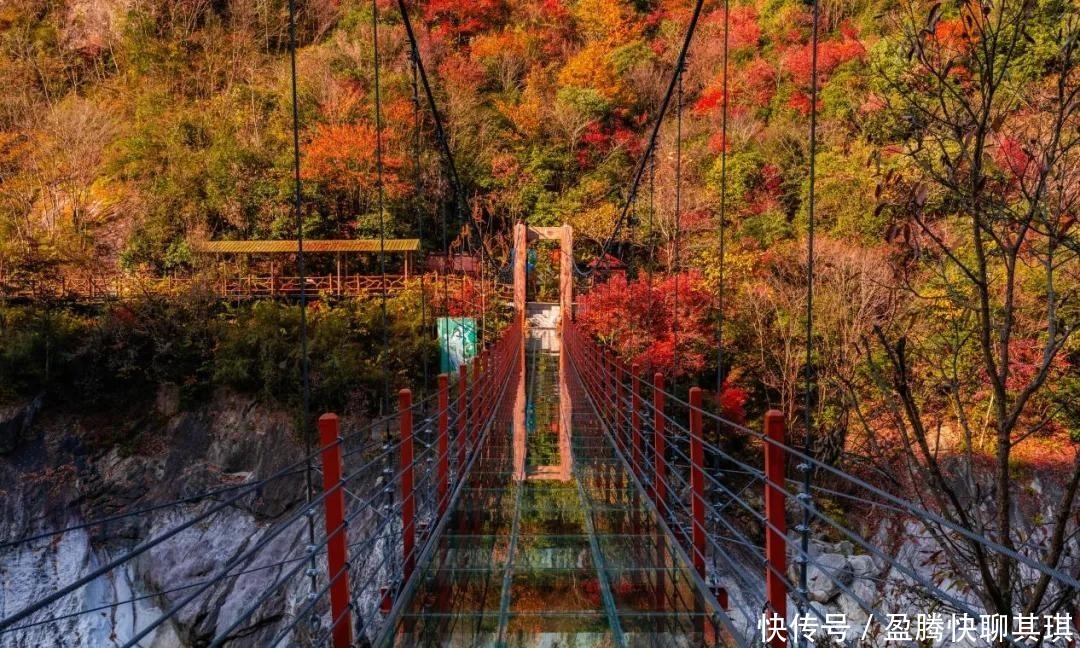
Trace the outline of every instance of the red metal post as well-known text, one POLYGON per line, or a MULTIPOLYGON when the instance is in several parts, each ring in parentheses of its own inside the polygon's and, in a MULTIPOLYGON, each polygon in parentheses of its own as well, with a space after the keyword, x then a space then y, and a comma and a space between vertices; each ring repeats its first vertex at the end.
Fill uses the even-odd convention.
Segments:
POLYGON ((633 471, 640 477, 642 465, 642 440, 641 431, 642 427, 640 381, 640 367, 639 363, 633 363, 631 367, 631 439, 632 450, 631 454, 632 458, 631 465, 633 471))
POLYGON ((448 425, 449 419, 449 398, 448 377, 446 373, 438 375, 438 469, 437 474, 438 516, 439 520, 444 515, 447 505, 447 496, 449 488, 449 473, 448 469, 449 453, 448 425))
POLYGON ((661 515, 666 519, 667 515, 667 508, 665 503, 666 493, 666 451, 664 434, 665 420, 663 415, 665 399, 663 390, 664 386, 664 375, 658 372, 654 374, 653 387, 654 409, 654 476, 653 493, 655 503, 661 515))
POLYGON ((690 431, 691 480, 692 500, 691 510, 693 519, 692 538, 694 567, 704 579, 706 575, 705 557, 706 551, 705 519, 704 482, 704 464, 702 412, 702 390, 697 386, 690 388, 689 395, 690 411, 689 415, 690 431))
POLYGON ((412 409, 412 395, 410 389, 402 389, 399 393, 399 413, 401 433, 401 447, 400 451, 401 465, 402 529, 403 553, 403 578, 406 583, 411 576, 415 565, 415 502, 413 488, 413 471, 414 455, 412 409))
POLYGON ((617 424, 619 413, 619 409, 617 383, 617 368, 617 360, 613 351, 607 350, 608 362, 608 373, 605 385, 611 404, 611 413, 609 423, 617 429, 617 424))
POLYGON ((612 415, 613 401, 610 392, 609 363, 610 359, 610 355, 606 349, 600 348, 601 359, 599 381, 599 387, 601 395, 605 404, 605 420, 609 421, 612 415))
POLYGON ((349 610, 349 580, 346 565, 347 538, 344 517, 344 491, 341 484, 342 474, 341 445, 339 439, 339 420, 336 414, 328 413, 322 415, 318 421, 320 440, 324 491, 325 523, 328 540, 327 546, 328 574, 331 581, 330 592, 334 648, 348 648, 352 641, 352 628, 349 610))
MULTIPOLYGON (((770 611, 786 619, 786 606, 787 588, 783 576, 786 572, 786 543, 785 492, 783 488, 785 481, 785 424, 783 414, 776 410, 769 410, 765 415, 764 431, 767 439, 765 446, 765 512, 768 523, 766 530, 766 600, 770 611)), ((781 648, 786 645, 777 637, 772 640, 772 648, 781 648)))
POLYGON ((729 610, 729 597, 727 589, 725 587, 718 585, 712 586, 712 592, 717 601, 722 609, 726 611, 729 610))
POLYGON ((614 392, 617 404, 615 420, 615 435, 618 443, 625 453, 626 443, 626 432, 624 422, 626 420, 625 403, 623 399, 624 386, 623 382, 624 376, 624 372, 623 365, 620 359, 616 358, 615 363, 615 386, 616 388, 614 392))
POLYGON ((481 387, 479 358, 474 358, 471 364, 472 368, 473 386, 470 400, 471 446, 475 453, 478 439, 480 396, 479 392, 481 387))
POLYGON ((457 468, 458 479, 460 480, 466 463, 467 453, 468 421, 468 378, 467 365, 463 363, 459 365, 458 400, 458 413, 457 417, 459 457, 457 468))
POLYGON ((478 362, 479 378, 478 383, 481 397, 479 418, 481 422, 486 419, 486 413, 487 409, 490 383, 488 374, 490 370, 488 353, 486 349, 479 354, 478 362))

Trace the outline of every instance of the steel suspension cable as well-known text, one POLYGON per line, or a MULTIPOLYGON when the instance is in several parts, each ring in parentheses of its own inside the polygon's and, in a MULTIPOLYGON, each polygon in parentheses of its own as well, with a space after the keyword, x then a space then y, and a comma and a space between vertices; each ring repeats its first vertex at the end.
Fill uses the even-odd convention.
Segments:
MULTIPOLYGON (((140 508, 56 529, 17 538, 13 538, 0 542, 0 550, 71 532, 98 526, 108 525, 109 523, 133 517, 139 517, 162 509, 194 503, 225 493, 252 487, 252 483, 241 483, 201 492, 185 497, 157 503, 140 508)), ((304 472, 305 468, 301 467, 292 473, 297 475, 304 472)), ((44 517, 35 519, 40 522, 44 517)))
MULTIPOLYGON (((413 126, 414 134, 413 140, 414 184, 415 199, 417 207, 417 227, 421 249, 424 244, 424 223, 423 186, 421 172, 421 156, 422 122, 421 107, 419 95, 419 76, 416 60, 410 51, 411 69, 411 85, 414 120, 413 126)), ((425 285, 425 272, 419 268, 421 299, 421 322, 422 338, 426 336, 429 332, 427 320, 427 291, 425 285)), ((428 353, 424 353, 422 361, 423 369, 423 383, 421 393, 421 399, 425 395, 430 383, 429 365, 430 361, 428 353)))
MULTIPOLYGON (((177 593, 190 589, 213 583, 209 578, 199 581, 185 584, 152 593, 132 597, 119 601, 64 614, 33 622, 5 630, 4 632, 14 632, 69 619, 140 602, 146 600, 177 593)), ((304 555, 285 559, 249 568, 230 574, 228 578, 234 578, 309 560, 309 556, 304 555)), ((365 547, 372 544, 373 538, 366 538, 349 544, 349 548, 365 547)))
MULTIPOLYGON (((302 401, 300 426, 305 445, 306 459, 306 500, 309 506, 314 496, 312 460, 312 437, 310 423, 311 414, 310 399, 310 367, 308 343, 307 314, 306 269, 305 264, 300 159, 297 57, 296 0, 289 0, 290 78, 292 109, 292 130, 294 189, 294 203, 296 230, 298 271, 300 287, 299 340, 301 351, 301 379, 302 401)), ((313 544, 315 539, 314 520, 309 518, 307 526, 309 544, 313 544)), ((310 571, 310 585, 314 589, 316 585, 315 557, 311 557, 310 571)))
MULTIPOLYGON (((375 152, 378 220, 380 245, 379 250, 380 271, 383 278, 380 299, 380 312, 382 327, 382 354, 381 365, 383 377, 382 392, 382 413, 387 414, 391 411, 390 392, 390 378, 388 368, 390 349, 387 308, 386 265, 385 242, 386 238, 385 223, 385 194, 383 182, 383 129, 381 105, 381 75, 379 34, 378 27, 379 19, 378 0, 371 0, 372 17, 371 22, 375 126, 376 140, 375 152)), ((392 458, 387 452, 383 473, 386 478, 385 487, 386 509, 392 508, 395 494, 389 485, 393 471, 392 458)), ((384 447, 389 447, 391 442, 391 427, 388 420, 384 430, 384 447)))
MULTIPOLYGON (((814 516, 866 549, 877 558, 885 561, 902 574, 952 606, 968 614, 976 614, 975 610, 964 600, 923 578, 914 569, 904 565, 827 516, 809 506, 807 502, 797 498, 799 505, 811 511, 814 516)), ((866 610, 883 622, 887 622, 887 615, 866 602, 834 575, 825 575, 845 594, 866 610)), ((744 508, 768 529, 780 532, 767 517, 757 511, 741 497, 731 493, 734 501, 744 508)), ((809 601, 799 590, 795 588, 787 577, 766 564, 767 568, 794 590, 792 595, 801 606, 809 606, 809 601)), ((814 565, 820 566, 807 551, 795 547, 796 556, 814 565)), ((678 479, 683 487, 689 486, 684 479, 675 469, 668 472, 669 478, 678 479)), ((666 419, 687 435, 693 435, 673 418, 665 414, 666 419)), ((712 504, 706 503, 706 507, 714 512, 714 518, 723 521, 712 504)), ((665 458, 663 464, 672 469, 679 468, 677 464, 665 458)), ((784 485, 765 478, 764 483, 784 489, 784 485)), ((743 538, 742 542, 750 542, 738 530, 728 525, 730 530, 743 538)), ((712 546, 719 549, 718 543, 714 539, 706 537, 707 542, 712 546)), ((810 605, 809 611, 821 619, 821 613, 810 605)), ((1013 636, 1009 635, 1006 640, 1015 645, 1020 646, 1013 636)), ((727 490, 725 486, 708 476, 720 489, 727 490)), ((596 370, 607 376, 604 380, 610 379, 611 375, 600 368, 596 370)), ((678 501, 685 513, 686 503, 678 501)), ((677 446, 671 446, 678 454, 682 454, 677 446)), ((735 463, 741 463, 732 457, 735 463)))
MULTIPOLYGON (((385 212, 385 194, 383 182, 383 130, 381 105, 380 56, 378 24, 379 19, 378 0, 372 0, 372 20, 371 24, 372 42, 374 100, 376 191, 379 233, 379 259, 381 278, 380 305, 380 313, 382 332, 382 351, 381 366, 383 381, 381 415, 390 414, 390 380, 387 366, 389 354, 389 339, 387 306, 388 294, 387 289, 385 212)), ((387 436, 389 428, 387 424, 387 436)))
POLYGON ((475 230, 479 238, 479 227, 469 210, 463 208, 465 203, 464 191, 454 158, 450 148, 448 136, 440 113, 438 109, 426 70, 421 56, 418 42, 404 0, 397 0, 397 4, 411 49, 416 63, 420 79, 436 131, 436 138, 446 163, 454 195, 454 207, 460 221, 475 230))
MULTIPOLYGON (((675 63, 675 68, 667 87, 645 148, 633 174, 630 188, 611 233, 605 240, 601 248, 599 258, 603 258, 621 229, 622 224, 628 215, 631 203, 645 174, 650 158, 656 147, 661 126, 670 104, 683 70, 688 53, 702 10, 704 0, 696 0, 682 45, 675 63)), ((578 273, 585 276, 589 275, 592 271, 581 271, 579 268, 578 273)))
POLYGON ((674 386, 679 370, 679 307, 681 220, 682 155, 682 119, 683 97, 683 79, 682 68, 677 69, 676 128, 675 157, 675 194, 674 233, 671 268, 674 275, 673 305, 672 320, 673 351, 672 380, 674 386))
MULTIPOLYGON (((992 540, 948 520, 918 505, 900 498, 817 459, 796 448, 777 442, 758 432, 718 416, 706 410, 700 410, 704 416, 712 418, 763 442, 781 448, 790 455, 881 498, 894 505, 889 508, 923 519, 931 521, 982 545, 991 550, 1018 561, 1035 571, 1047 575, 1066 587, 1080 589, 1080 581, 1075 577, 1001 545, 992 540)), ((785 490, 787 485, 767 479, 761 471, 724 452, 720 447, 704 442, 705 446, 769 485, 785 490)), ((810 510, 811 514, 842 533, 856 535, 851 530, 835 524, 826 516, 796 497, 799 507, 810 510)), ((937 587, 905 571, 906 567, 891 558, 881 556, 904 574, 933 591, 941 592, 937 587)), ((690 404, 667 391, 661 390, 668 402, 689 408, 690 404)), ((664 419, 686 434, 690 434, 677 419, 666 413, 662 413, 664 419)), ((735 501, 745 508, 750 506, 744 499, 736 497, 735 501)), ((706 474, 707 479, 723 489, 724 487, 710 475, 706 474)), ((651 411, 654 405, 646 400, 641 405, 651 411)), ((867 550, 878 555, 881 550, 871 546, 867 550)), ((868 541, 852 538, 860 545, 868 541)), ((802 550, 796 546, 797 553, 802 550)))
MULTIPOLYGON (((298 564, 276 579, 261 592, 256 599, 237 615, 226 629, 218 632, 208 648, 217 648, 229 639, 233 632, 237 631, 276 591, 289 582, 300 572, 298 564)), ((317 543, 311 545, 314 549, 310 551, 313 555, 325 549, 331 540, 346 529, 349 523, 356 519, 364 512, 365 508, 361 507, 347 515, 344 519, 341 527, 328 533, 317 543)), ((344 573, 333 574, 317 596, 309 598, 309 604, 314 604, 332 585, 334 581, 344 573)), ((367 467, 363 467, 351 474, 350 478, 363 473, 367 467)), ((383 524, 390 527, 392 536, 395 525, 390 521, 383 524)), ((403 474, 404 468, 393 476, 396 481, 403 474)), ((383 561, 395 561, 395 556, 385 556, 383 561)), ((348 570, 348 562, 343 569, 348 570)), ((247 555, 251 554, 252 550, 248 550, 247 555)), ((401 503, 395 508, 400 509, 401 503)), ((267 540, 262 540, 264 546, 267 540)), ((232 559, 234 564, 238 559, 232 559)), ((374 503, 367 505, 374 507, 374 503)), ((182 606, 175 606, 176 610, 182 606)), ((391 513, 395 510, 392 506, 391 513)), ((227 573, 228 567, 223 572, 227 573)), ((377 495, 371 499, 377 499, 377 495)))
MULTIPOLYGON (((813 404, 813 334, 814 330, 813 307, 815 217, 816 201, 816 166, 818 78, 818 46, 820 22, 820 0, 811 0, 812 6, 810 120, 809 125, 809 179, 807 241, 807 274, 805 348, 804 401, 805 449, 807 455, 813 456, 813 417, 811 409, 813 404)), ((801 554, 797 559, 799 570, 799 593, 804 599, 807 594, 808 565, 805 556, 809 555, 809 533, 812 514, 811 466, 805 462, 796 466, 802 473, 802 489, 798 499, 803 509, 802 523, 795 529, 799 532, 801 554)), ((805 604, 799 603, 799 612, 805 615, 805 604)), ((800 639, 800 645, 805 645, 805 641, 800 639)))
POLYGON ((718 404, 723 389, 724 375, 723 364, 724 360, 723 351, 725 245, 726 208, 727 204, 727 135, 728 121, 730 14, 730 0, 724 0, 723 6, 724 16, 723 41, 721 125, 721 151, 720 155, 721 173, 721 181, 718 234, 718 283, 717 306, 717 327, 716 334, 717 356, 716 394, 718 404))
POLYGON ((654 291, 653 272, 656 259, 655 209, 655 186, 656 154, 655 149, 649 156, 649 205, 648 210, 650 247, 649 248, 649 263, 647 276, 650 312, 654 305, 654 291))

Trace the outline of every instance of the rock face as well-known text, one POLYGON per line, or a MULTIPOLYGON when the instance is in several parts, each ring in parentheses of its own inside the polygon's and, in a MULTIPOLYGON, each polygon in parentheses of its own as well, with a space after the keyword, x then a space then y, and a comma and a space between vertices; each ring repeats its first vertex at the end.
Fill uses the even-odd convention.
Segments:
POLYGON ((28 402, 0 409, 0 455, 8 454, 14 451, 29 435, 35 418, 43 405, 44 396, 40 395, 28 402))
POLYGON ((832 600, 841 592, 840 585, 847 586, 851 584, 854 578, 854 569, 844 555, 836 553, 823 553, 811 559, 811 563, 807 569, 807 587, 810 598, 814 601, 824 603, 832 600))
MULTIPOLYGON (((91 427, 113 424, 102 421, 91 422, 30 403, 4 418, 0 430, 21 440, 9 455, 0 457, 0 543, 53 531, 269 476, 302 458, 288 412, 268 411, 249 400, 220 396, 196 411, 179 412, 169 404, 135 429, 132 444, 108 449, 91 447, 91 427)), ((180 606, 175 615, 139 643, 147 648, 181 648, 204 645, 283 575, 287 560, 306 555, 307 517, 294 515, 305 497, 304 474, 290 474, 245 496, 17 624, 18 629, 0 634, 0 648, 122 646, 170 607, 180 606), (239 559, 228 579, 203 587, 233 559, 239 559)), ((146 514, 73 529, 0 549, 0 619, 80 578, 144 542, 205 512, 240 490, 165 507, 146 514)), ((272 594, 259 613, 234 633, 229 647, 263 646, 271 642, 307 600, 308 578, 294 578, 272 594)), ((301 635, 292 634, 281 645, 307 646, 301 635)))

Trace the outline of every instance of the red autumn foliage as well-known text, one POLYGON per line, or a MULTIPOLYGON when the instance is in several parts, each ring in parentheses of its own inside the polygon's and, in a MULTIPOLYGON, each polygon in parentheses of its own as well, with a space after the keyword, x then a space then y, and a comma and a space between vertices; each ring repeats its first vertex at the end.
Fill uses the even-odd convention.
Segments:
POLYGON ((779 207, 782 188, 781 184, 782 180, 780 168, 772 163, 764 163, 759 171, 759 177, 755 187, 747 192, 745 199, 748 203, 748 210, 754 214, 761 214, 779 207))
POLYGON ((642 147, 640 137, 636 129, 640 127, 626 110, 620 109, 615 111, 613 116, 607 120, 596 120, 586 125, 576 155, 579 165, 586 167, 592 166, 591 162, 595 162, 617 147, 621 147, 633 155, 640 154, 642 147))
MULTIPOLYGON (((862 43, 854 39, 844 38, 840 40, 832 40, 820 42, 818 49, 818 65, 819 79, 823 80, 840 65, 851 60, 861 60, 865 58, 866 50, 862 43)), ((812 59, 813 49, 811 44, 790 46, 782 56, 782 67, 790 76, 793 82, 804 87, 809 87, 812 74, 812 59)))
POLYGON ((478 92, 485 80, 486 75, 483 65, 478 61, 472 59, 463 53, 456 53, 448 56, 438 66, 439 78, 456 87, 478 92))
POLYGON ((721 416, 730 421, 737 424, 744 424, 747 416, 746 405, 749 399, 749 395, 748 391, 740 387, 732 385, 728 380, 725 380, 720 392, 718 400, 719 408, 721 416))
MULTIPOLYGON (((789 99, 788 105, 804 116, 809 115, 811 108, 811 101, 809 96, 799 91, 794 91, 789 99)), ((821 110, 822 106, 822 102, 819 98, 817 102, 817 109, 821 110)))
POLYGON ((463 41, 474 35, 487 30, 504 19, 508 10, 505 0, 430 0, 425 7, 423 16, 425 21, 432 25, 432 33, 436 40, 454 40, 463 41))
MULTIPOLYGON (((730 21, 728 28, 729 48, 733 53, 744 49, 756 47, 761 37, 762 31, 759 25, 756 9, 750 5, 731 8, 730 21)), ((723 9, 719 9, 709 14, 705 19, 706 24, 711 23, 717 25, 717 33, 721 35, 725 18, 723 9)))
POLYGON ((990 151, 992 158, 997 165, 1008 172, 1015 178, 1020 178, 1032 171, 1033 159, 1018 139, 1009 136, 999 135, 994 137, 995 145, 990 151))
MULTIPOLYGON (((752 60, 741 69, 733 71, 729 86, 729 114, 733 117, 741 116, 751 109, 763 108, 771 102, 776 90, 776 73, 772 65, 758 56, 752 60)), ((694 111, 700 114, 717 113, 721 110, 723 98, 723 74, 721 73, 704 91, 693 107, 694 111)))
POLYGON ((645 372, 667 372, 679 376, 696 374, 704 370, 714 334, 710 319, 712 298, 701 275, 693 271, 676 275, 655 276, 651 283, 645 276, 629 282, 623 275, 615 275, 604 283, 595 286, 581 298, 581 314, 578 319, 584 330, 609 345, 626 360, 639 363, 645 372), (678 336, 673 332, 676 304, 678 309, 678 336), (674 366, 676 338, 678 345, 678 366, 674 366))

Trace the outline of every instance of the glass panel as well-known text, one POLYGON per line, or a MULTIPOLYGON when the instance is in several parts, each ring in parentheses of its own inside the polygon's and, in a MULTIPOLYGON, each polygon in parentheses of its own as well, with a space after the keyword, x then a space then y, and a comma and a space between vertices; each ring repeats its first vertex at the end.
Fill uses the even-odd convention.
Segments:
POLYGON ((553 612, 602 611, 601 591, 598 573, 593 569, 555 570, 551 569, 529 569, 519 565, 514 571, 511 592, 510 611, 515 612, 553 612))
POLYGON ((718 633, 707 616, 699 615, 650 614, 652 615, 619 615, 618 620, 624 636, 627 648, 697 648, 703 646, 713 646, 723 642, 717 640, 718 633))
POLYGON ((718 644, 703 597, 649 512, 648 502, 593 419, 594 414, 574 380, 560 389, 558 355, 530 352, 523 391, 512 385, 498 415, 499 427, 493 429, 462 490, 435 551, 397 627, 394 645, 451 648, 616 648, 696 648, 718 644), (560 405, 571 407, 572 430, 560 430, 560 405), (521 421, 519 405, 525 407, 524 426, 515 431, 509 421, 521 421), (573 396, 568 404, 559 402, 559 392, 573 396), (515 401, 518 393, 525 393, 525 402, 515 401))
POLYGON ((436 613, 463 613, 498 612, 500 608, 500 600, 502 588, 502 570, 441 570, 426 573, 418 587, 410 608, 410 612, 436 613))
POLYGON ((512 615, 508 620, 505 638, 507 648, 614 648, 616 644, 607 616, 599 613, 590 615, 575 614, 571 615, 555 614, 536 615, 532 614, 512 615))
POLYGON ((519 536, 515 563, 529 569, 560 569, 589 568, 593 567, 591 550, 588 535, 537 535, 537 536, 519 536))
POLYGON ((609 570, 609 580, 616 607, 621 612, 645 612, 694 613, 703 614, 708 608, 685 572, 681 569, 644 568, 640 569, 629 569, 609 570))
POLYGON ((667 567, 673 564, 674 558, 670 551, 666 536, 658 532, 636 535, 598 534, 597 537, 606 566, 610 569, 630 568, 667 567))
POLYGON ((509 536, 453 535, 444 535, 440 540, 429 568, 430 572, 440 569, 500 569, 504 567, 509 553, 509 536))
POLYGON ((442 648, 462 648, 485 647, 495 645, 498 636, 499 622, 499 615, 439 614, 428 613, 424 614, 405 614, 399 622, 395 642, 395 646, 438 646, 442 648))

